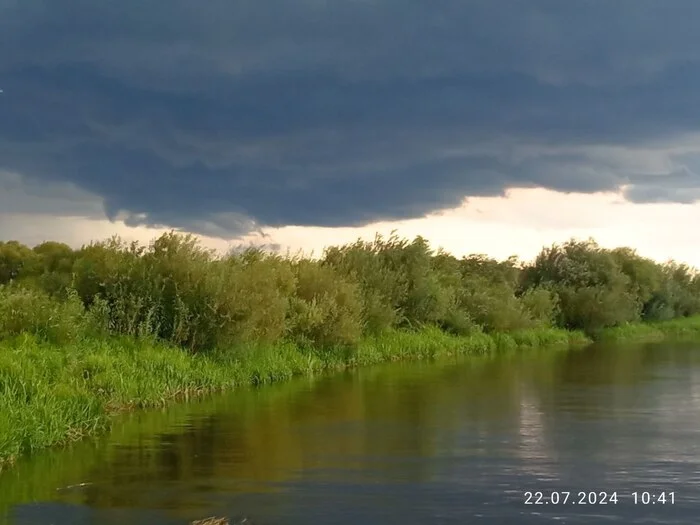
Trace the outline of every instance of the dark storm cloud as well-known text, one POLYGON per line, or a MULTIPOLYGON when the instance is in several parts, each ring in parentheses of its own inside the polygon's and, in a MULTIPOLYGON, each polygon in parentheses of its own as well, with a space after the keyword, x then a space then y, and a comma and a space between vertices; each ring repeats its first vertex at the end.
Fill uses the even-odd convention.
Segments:
POLYGON ((324 1, 124 0, 120 2, 0 0, 0 153, 0 168, 36 182, 69 182, 102 198, 109 218, 125 217, 130 224, 160 224, 222 235, 239 233, 263 225, 354 225, 382 219, 410 218, 457 205, 467 196, 500 194, 510 187, 545 187, 558 190, 591 192, 625 187, 630 200, 692 202, 700 193, 700 182, 691 167, 700 151, 663 152, 676 141, 700 131, 700 36, 695 27, 700 5, 693 0, 592 2, 403 0, 330 2, 324 1), (616 156, 616 151, 642 151, 649 147, 667 160, 667 172, 655 173, 616 156), (607 156, 595 152, 603 145, 612 148, 607 156))

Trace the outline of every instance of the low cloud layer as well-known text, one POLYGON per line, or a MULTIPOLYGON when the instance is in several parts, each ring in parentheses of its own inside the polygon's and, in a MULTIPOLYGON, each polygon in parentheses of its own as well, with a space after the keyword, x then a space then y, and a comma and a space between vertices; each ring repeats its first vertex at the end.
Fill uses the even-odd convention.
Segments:
MULTIPOLYGON (((621 0, 614 2, 402 0, 335 2, 238 1, 132 0, 111 3, 70 0, 55 2, 0 0, 0 50, 0 109, 0 172, 11 173, 30 188, 70 186, 102 200, 106 216, 132 224, 163 225, 227 237, 268 226, 295 225, 344 226, 415 217, 459 205, 465 197, 499 195, 509 188, 538 187, 570 192, 621 191, 635 202, 691 202, 700 198, 700 37, 694 23, 700 16, 700 4, 690 0, 621 0)), ((59 215, 80 214, 66 207, 64 199, 59 215)))

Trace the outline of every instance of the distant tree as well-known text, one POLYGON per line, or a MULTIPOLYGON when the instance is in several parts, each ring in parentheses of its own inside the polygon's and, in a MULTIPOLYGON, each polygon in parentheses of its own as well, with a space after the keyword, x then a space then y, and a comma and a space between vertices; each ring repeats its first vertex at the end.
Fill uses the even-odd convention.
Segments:
POLYGON ((4 242, 0 241, 0 284, 5 284, 18 279, 35 273, 37 268, 37 256, 30 248, 16 241, 12 241, 4 242))

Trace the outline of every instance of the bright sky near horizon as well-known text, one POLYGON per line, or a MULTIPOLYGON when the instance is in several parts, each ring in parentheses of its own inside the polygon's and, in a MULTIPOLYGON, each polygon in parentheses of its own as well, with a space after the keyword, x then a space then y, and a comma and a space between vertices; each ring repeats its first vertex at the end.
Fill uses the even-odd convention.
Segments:
POLYGON ((0 81, 0 237, 34 244, 51 238, 76 246, 115 234, 145 242, 171 228, 200 235, 205 245, 222 250, 239 243, 268 243, 285 250, 320 253, 324 247, 395 230, 404 237, 419 235, 457 255, 481 252, 500 259, 515 254, 529 260, 544 246, 574 238, 594 238, 605 247, 627 245, 656 260, 674 259, 700 267, 700 107, 700 3, 693 0, 590 2, 479 0, 384 0, 377 2, 210 1, 205 8, 192 0, 105 3, 70 0, 55 2, 0 0, 0 51, 0 81))
MULTIPOLYGON (((679 227, 681 225, 700 224, 700 205, 659 203, 632 204, 616 193, 564 194, 542 189, 510 190, 504 197, 476 197, 464 202, 463 206, 425 217, 401 221, 379 222, 362 227, 306 227, 290 226, 268 229, 231 240, 208 236, 200 236, 203 245, 223 252, 239 244, 266 244, 281 252, 296 252, 300 250, 309 255, 320 255, 325 247, 355 241, 358 237, 369 241, 378 233, 388 235, 395 229, 400 236, 411 238, 421 235, 429 240, 435 249, 441 247, 458 256, 481 253, 500 259, 516 254, 525 261, 534 258, 542 247, 573 238, 585 239, 592 236, 604 247, 633 246, 641 254, 662 262, 671 258, 700 268, 700 229, 679 227)), ((105 219, 18 212, 0 215, 0 239, 15 238, 32 245, 48 240, 59 239, 77 248, 90 240, 101 240, 115 234, 127 239, 146 243, 169 229, 165 227, 126 226, 122 221, 112 222, 105 219)))

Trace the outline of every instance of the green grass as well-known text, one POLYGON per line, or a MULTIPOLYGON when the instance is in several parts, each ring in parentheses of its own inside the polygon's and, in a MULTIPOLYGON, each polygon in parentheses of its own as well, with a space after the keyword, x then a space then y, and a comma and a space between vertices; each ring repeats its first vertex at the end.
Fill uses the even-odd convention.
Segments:
POLYGON ((617 327, 607 328, 594 335, 594 339, 603 342, 647 342, 660 341, 666 339, 682 340, 685 339, 700 339, 700 316, 678 318, 665 321, 659 321, 651 323, 631 323, 623 325, 617 327))
MULTIPOLYGON (((24 335, 0 343, 0 470, 21 455, 44 448, 63 444, 108 430, 112 416, 119 411, 165 406, 177 400, 248 385, 259 385, 327 371, 394 361, 427 360, 460 355, 484 355, 555 346, 563 347, 590 342, 583 333, 551 328, 526 330, 505 334, 476 333, 470 336, 449 335, 436 328, 427 328, 417 332, 391 331, 380 336, 364 338, 353 350, 338 349, 322 351, 300 348, 291 343, 243 346, 232 351, 198 355, 154 340, 123 337, 89 340, 59 345, 40 341, 36 336, 24 335)), ((608 330, 598 335, 606 341, 700 337, 700 316, 646 325, 630 325, 608 330)))
MULTIPOLYGON (((0 440, 0 468, 19 456, 43 448, 63 444, 110 429, 110 415, 125 410, 165 406, 175 400, 245 385, 259 385, 327 371, 399 360, 433 359, 450 355, 484 354, 504 350, 556 344, 567 345, 572 339, 572 333, 553 329, 492 336, 484 334, 462 337, 447 335, 434 327, 418 332, 393 331, 377 337, 364 339, 353 351, 339 349, 322 351, 302 349, 290 343, 267 346, 246 346, 231 352, 194 355, 175 347, 153 341, 125 337, 94 340, 58 345, 42 342, 34 336, 25 335, 0 343, 0 440)), ((580 342, 583 337, 577 334, 573 338, 580 342)))

